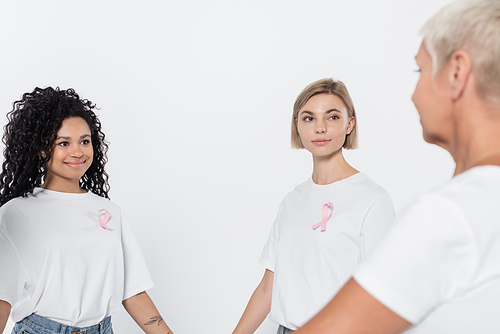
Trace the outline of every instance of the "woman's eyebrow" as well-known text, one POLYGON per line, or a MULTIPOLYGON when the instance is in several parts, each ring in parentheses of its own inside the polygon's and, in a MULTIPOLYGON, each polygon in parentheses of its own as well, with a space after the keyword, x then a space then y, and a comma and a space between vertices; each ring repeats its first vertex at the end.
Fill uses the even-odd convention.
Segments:
POLYGON ((332 109, 331 109, 325 112, 325 113, 329 114, 327 113, 335 112, 339 112, 340 114, 341 111, 335 108, 334 108, 332 109))
MULTIPOLYGON (((341 111, 335 108, 333 108, 328 110, 324 113, 326 114, 333 113, 331 112, 336 112, 341 113, 341 111)), ((310 115, 314 115, 314 113, 310 111, 306 110, 304 110, 300 112, 299 115, 306 114, 310 115)))
POLYGON ((314 113, 310 111, 304 110, 300 112, 300 114, 304 114, 305 113, 310 115, 314 115, 314 113))
MULTIPOLYGON (((55 139, 57 140, 62 139, 66 140, 70 140, 72 138, 68 136, 59 136, 55 139)), ((85 134, 81 136, 80 135, 80 139, 87 137, 91 137, 90 134, 85 134)))

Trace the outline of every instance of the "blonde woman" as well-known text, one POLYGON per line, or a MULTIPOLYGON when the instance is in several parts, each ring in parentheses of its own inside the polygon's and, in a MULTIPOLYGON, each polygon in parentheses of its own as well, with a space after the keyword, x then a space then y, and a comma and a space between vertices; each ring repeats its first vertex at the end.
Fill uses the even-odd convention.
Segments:
POLYGON ((292 119, 292 147, 300 149, 304 148, 312 154, 313 166, 312 176, 286 196, 281 204, 270 235, 259 261, 266 269, 262 280, 253 294, 233 334, 252 334, 260 325, 268 314, 270 319, 279 325, 278 333, 289 333, 301 326, 327 303, 350 277, 357 266, 375 246, 394 220, 394 210, 389 194, 366 175, 348 164, 343 155, 343 149, 353 149, 357 147, 357 124, 354 106, 346 87, 342 82, 331 79, 323 79, 312 83, 301 92, 295 101, 292 119))
POLYGON ((367 261, 360 266, 354 275, 327 306, 297 332, 301 334, 365 333, 396 334, 404 331, 409 334, 448 333, 458 334, 481 333, 500 333, 498 314, 500 306, 500 130, 500 1, 496 0, 454 1, 436 14, 422 29, 424 38, 415 59, 421 73, 412 98, 420 117, 424 140, 448 150, 456 163, 455 175, 449 182, 425 195, 408 208, 367 261))

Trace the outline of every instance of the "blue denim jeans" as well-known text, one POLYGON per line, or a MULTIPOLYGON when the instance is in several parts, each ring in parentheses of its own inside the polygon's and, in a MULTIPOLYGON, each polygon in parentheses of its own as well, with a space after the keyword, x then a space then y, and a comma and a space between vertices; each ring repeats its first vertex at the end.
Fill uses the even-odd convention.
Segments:
POLYGON ((111 319, 110 315, 107 317, 98 324, 91 326, 82 328, 69 326, 32 313, 31 315, 16 323, 12 331, 12 334, 113 334, 111 319))
POLYGON ((279 325, 278 329, 277 334, 286 334, 293 333, 293 330, 290 329, 281 325, 279 325))

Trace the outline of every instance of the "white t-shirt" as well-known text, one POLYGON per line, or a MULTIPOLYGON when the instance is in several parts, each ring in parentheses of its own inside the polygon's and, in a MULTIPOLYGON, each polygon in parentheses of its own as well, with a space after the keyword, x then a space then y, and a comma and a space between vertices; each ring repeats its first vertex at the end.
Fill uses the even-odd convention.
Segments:
POLYGON ((268 317, 273 321, 294 330, 301 326, 319 311, 336 293, 350 277, 359 264, 374 247, 394 221, 394 210, 389 194, 362 172, 346 179, 327 185, 317 185, 310 179, 297 187, 285 197, 281 204, 269 238, 260 258, 259 262, 274 273, 271 311, 268 317), (312 226, 327 218, 326 229, 323 233, 320 226, 314 230, 312 226), (323 210, 324 205, 329 203, 333 204, 333 210, 327 206, 326 214, 323 210))
MULTIPOLYGON (((79 194, 59 192, 36 188, 34 193, 25 198, 15 198, 0 207, 0 298, 12 305, 11 317, 14 323, 33 313, 71 326, 84 327, 96 324, 104 318, 120 309, 121 301, 154 286, 138 244, 129 224, 119 207, 108 200, 91 193, 79 194), (101 209, 105 209, 110 215, 106 226, 112 230, 101 228, 98 214, 101 209)), ((101 212, 101 219, 104 219, 105 212, 101 212)))
POLYGON ((396 313, 416 326, 406 332, 411 334, 424 333, 500 333, 500 323, 498 319, 500 308, 500 168, 495 166, 484 166, 471 169, 455 177, 444 186, 424 196, 406 211, 372 254, 354 275, 355 280, 369 293, 396 313))

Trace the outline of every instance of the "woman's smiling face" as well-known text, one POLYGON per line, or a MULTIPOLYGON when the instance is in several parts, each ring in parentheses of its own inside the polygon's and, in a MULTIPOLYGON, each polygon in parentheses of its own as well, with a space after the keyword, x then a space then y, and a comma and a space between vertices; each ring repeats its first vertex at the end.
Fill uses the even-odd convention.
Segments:
POLYGON ((80 117, 72 117, 64 120, 57 134, 50 159, 47 163, 47 174, 46 179, 51 184, 63 184, 67 183, 71 184, 78 183, 80 179, 91 165, 93 160, 93 149, 91 139, 91 131, 86 121, 80 117))
POLYGON ((342 100, 338 96, 331 94, 319 94, 311 97, 300 110, 296 120, 298 133, 305 148, 315 156, 330 156, 342 149, 347 135, 352 131, 355 123, 354 117, 350 117, 346 107, 342 100))

